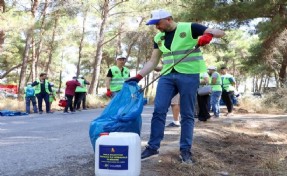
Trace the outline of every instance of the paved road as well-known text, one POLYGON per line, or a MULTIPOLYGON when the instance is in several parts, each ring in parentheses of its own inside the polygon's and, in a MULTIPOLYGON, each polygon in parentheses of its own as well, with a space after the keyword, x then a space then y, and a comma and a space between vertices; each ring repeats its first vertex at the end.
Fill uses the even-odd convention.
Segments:
MULTIPOLYGON (((0 117, 0 175, 3 176, 51 175, 61 175, 66 176, 77 175, 81 175, 85 176, 94 175, 94 159, 92 147, 90 143, 88 131, 90 122, 95 118, 99 116, 103 109, 96 109, 92 110, 83 111, 73 114, 64 114, 61 112, 57 112, 53 114, 41 114, 43 115, 33 114, 28 116, 10 117, 0 117)), ((148 137, 150 125, 150 120, 153 109, 153 106, 145 106, 142 116, 143 120, 142 137, 142 144, 144 145, 148 137)))

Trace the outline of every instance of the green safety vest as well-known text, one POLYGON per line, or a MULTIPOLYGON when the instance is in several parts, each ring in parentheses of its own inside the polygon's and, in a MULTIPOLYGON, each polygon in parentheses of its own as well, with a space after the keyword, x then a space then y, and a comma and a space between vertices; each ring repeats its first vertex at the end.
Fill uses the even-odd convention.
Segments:
POLYGON ((54 97, 56 97, 56 92, 52 87, 52 92, 50 94, 49 98, 49 102, 53 102, 54 101, 54 97), (52 97, 52 95, 53 95, 53 96, 52 97))
POLYGON ((127 80, 129 78, 130 70, 128 68, 124 67, 123 68, 123 76, 121 71, 117 66, 113 66, 112 65, 111 70, 113 76, 110 83, 110 89, 113 93, 114 92, 121 90, 125 80, 127 80))
POLYGON ((78 80, 80 83, 82 87, 78 86, 76 88, 75 92, 87 92, 87 89, 85 83, 84 84, 85 80, 83 79, 78 79, 78 80))
POLYGON ((219 73, 217 72, 212 73, 214 74, 214 73, 218 75, 217 79, 215 84, 212 84, 212 76, 210 76, 210 80, 209 81, 212 88, 212 91, 222 91, 222 86, 221 88, 222 82, 221 77, 219 73))
MULTIPOLYGON (((35 90, 35 94, 39 94, 41 91, 41 84, 39 79, 35 80, 39 83, 38 85, 34 86, 35 90)), ((45 80, 45 90, 49 95, 50 93, 50 92, 48 88, 49 82, 48 80, 45 80)))
POLYGON ((236 90, 235 89, 235 88, 231 83, 229 79, 232 78, 233 78, 233 76, 229 74, 225 74, 227 75, 223 75, 221 76, 222 80, 222 86, 223 90, 226 90, 227 92, 232 91, 236 90))
MULTIPOLYGON (((196 46, 198 40, 197 39, 193 39, 192 36, 191 23, 178 23, 170 49, 170 50, 165 47, 165 38, 164 40, 165 33, 163 32, 158 33, 154 38, 155 44, 156 42, 163 55, 163 68, 160 73, 163 73, 175 63, 179 60, 183 58, 186 54, 189 51, 195 46, 196 46)), ((203 60, 202 53, 199 48, 197 50, 190 54, 173 68, 180 73, 189 74, 193 74, 197 73, 206 72, 207 67, 206 69, 205 61, 203 60)), ((165 73, 166 75, 172 71, 170 70, 165 73)))

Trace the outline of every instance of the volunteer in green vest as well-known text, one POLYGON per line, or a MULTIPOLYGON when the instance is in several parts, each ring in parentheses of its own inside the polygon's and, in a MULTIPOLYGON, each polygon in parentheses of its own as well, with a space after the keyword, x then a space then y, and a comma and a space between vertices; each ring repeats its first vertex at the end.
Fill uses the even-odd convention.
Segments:
POLYGON ((46 113, 53 113, 50 110, 49 96, 50 92, 52 92, 51 86, 48 80, 47 79, 47 74, 45 73, 41 73, 40 76, 40 78, 33 82, 32 85, 34 87, 36 96, 38 101, 38 105, 39 113, 42 114, 43 112, 42 107, 42 103, 43 99, 45 101, 46 109, 46 113))
POLYGON ((114 97, 122 88, 125 80, 127 80, 130 76, 130 70, 126 67, 125 66, 126 61, 127 61, 126 57, 120 56, 119 55, 116 59, 116 65, 111 67, 108 71, 106 79, 106 85, 107 89, 106 96, 110 97, 114 97))
POLYGON ((199 85, 199 72, 206 72, 205 62, 203 59, 201 50, 197 49, 169 71, 165 72, 171 66, 185 55, 188 51, 192 50, 196 45, 203 46, 209 43, 212 39, 214 37, 218 38, 224 36, 224 32, 216 29, 211 29, 196 23, 188 23, 182 22, 176 23, 173 19, 172 15, 167 11, 162 9, 152 11, 151 18, 147 23, 147 25, 154 25, 160 31, 154 38, 154 48, 150 60, 146 63, 141 71, 134 77, 127 80, 127 82, 132 81, 138 82, 155 68, 162 58, 163 64, 162 75, 158 81, 155 99, 153 116, 151 122, 151 132, 149 141, 147 146, 141 155, 142 161, 158 155, 161 141, 164 136, 164 131, 166 120, 166 116, 172 99, 176 94, 180 94, 181 135, 180 142, 180 155, 182 162, 189 164, 193 164, 191 151, 193 139, 195 101, 198 87, 199 85))
POLYGON ((87 89, 87 85, 90 85, 90 83, 85 79, 83 75, 79 75, 78 79, 77 79, 80 83, 83 86, 77 86, 77 87, 75 91, 75 95, 74 108, 75 110, 80 111, 80 107, 82 102, 83 102, 83 106, 82 104, 83 110, 84 110, 88 109, 86 107, 86 99, 87 89))
POLYGON ((227 73, 227 67, 223 66, 222 68, 221 66, 221 70, 222 86, 222 90, 223 88, 222 95, 222 99, 225 104, 227 107, 228 113, 227 111, 226 116, 231 116, 233 113, 233 99, 234 95, 235 87, 236 82, 234 77, 230 74, 227 73))
MULTIPOLYGON (((198 120, 201 121, 206 121, 211 117, 209 113, 209 108, 208 110, 210 99, 210 95, 198 95, 197 93, 198 109, 198 120)), ((200 73, 200 86, 198 87, 203 87, 204 85, 208 85, 209 83, 209 76, 207 72, 203 73, 200 73)))
POLYGON ((208 66, 208 73, 210 77, 210 84, 212 87, 212 91, 210 101, 211 108, 215 118, 219 118, 220 114, 220 102, 222 91, 221 83, 222 85, 222 83, 220 74, 216 71, 217 69, 218 68, 214 66, 210 66, 209 68, 208 66))
POLYGON ((30 114, 30 105, 32 101, 33 109, 34 113, 38 113, 37 105, 36 102, 35 91, 33 87, 32 88, 32 83, 30 82, 28 82, 26 87, 24 89, 25 96, 26 108, 26 113, 30 114))

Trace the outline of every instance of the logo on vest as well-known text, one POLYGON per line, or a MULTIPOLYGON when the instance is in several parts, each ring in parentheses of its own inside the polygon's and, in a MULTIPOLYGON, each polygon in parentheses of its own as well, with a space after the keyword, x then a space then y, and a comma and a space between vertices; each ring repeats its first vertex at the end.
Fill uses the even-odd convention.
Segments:
POLYGON ((126 72, 125 70, 125 74, 128 74, 127 70, 126 72))
POLYGON ((186 36, 186 34, 187 33, 184 32, 180 33, 180 37, 183 38, 187 37, 186 36))
POLYGON ((115 70, 115 74, 118 74, 120 72, 116 71, 115 70))
POLYGON ((165 36, 161 36, 160 38, 161 40, 165 40, 165 36))
POLYGON ((160 40, 158 43, 159 48, 160 47, 162 46, 162 42, 160 40))

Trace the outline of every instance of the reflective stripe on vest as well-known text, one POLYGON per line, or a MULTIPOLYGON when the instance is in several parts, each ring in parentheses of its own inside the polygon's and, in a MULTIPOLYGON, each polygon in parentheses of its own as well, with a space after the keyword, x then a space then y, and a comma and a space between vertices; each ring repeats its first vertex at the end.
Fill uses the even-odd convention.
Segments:
MULTIPOLYGON (((41 91, 41 84, 39 79, 36 80, 39 84, 33 87, 35 87, 35 94, 39 94, 41 91)), ((43 81, 45 82, 45 89, 46 93, 50 94, 48 93, 50 93, 48 86, 49 84, 49 81, 47 80, 43 81)))
POLYGON ((111 70, 113 76, 110 83, 110 90, 113 92, 121 90, 125 80, 127 80, 129 77, 130 72, 128 68, 124 67, 123 68, 123 72, 121 72, 121 71, 117 66, 113 66, 112 65, 111 70))
POLYGON ((222 85, 223 89, 227 91, 227 92, 232 91, 236 90, 235 89, 235 88, 231 83, 229 79, 232 78, 233 78, 233 76, 229 74, 225 74, 227 75, 222 75, 222 85))
POLYGON ((221 88, 222 82, 221 77, 219 73, 217 72, 212 73, 214 74, 214 73, 218 75, 216 81, 216 83, 214 84, 212 84, 212 79, 213 79, 211 75, 210 79, 210 84, 212 88, 212 91, 222 91, 222 86, 221 88))
MULTIPOLYGON (((165 47, 165 41, 164 39, 165 33, 163 32, 158 33, 154 38, 154 40, 163 54, 163 68, 161 72, 161 73, 165 72, 168 68, 172 67, 177 61, 181 59, 196 45, 198 40, 192 38, 191 23, 178 23, 177 26, 173 39, 170 50, 165 47)), ((206 72, 206 67, 205 62, 203 59, 200 49, 197 49, 197 50, 190 54, 173 68, 179 73, 192 74, 197 73, 206 72)), ((170 73, 171 69, 169 71, 164 74, 166 74, 170 73)))

